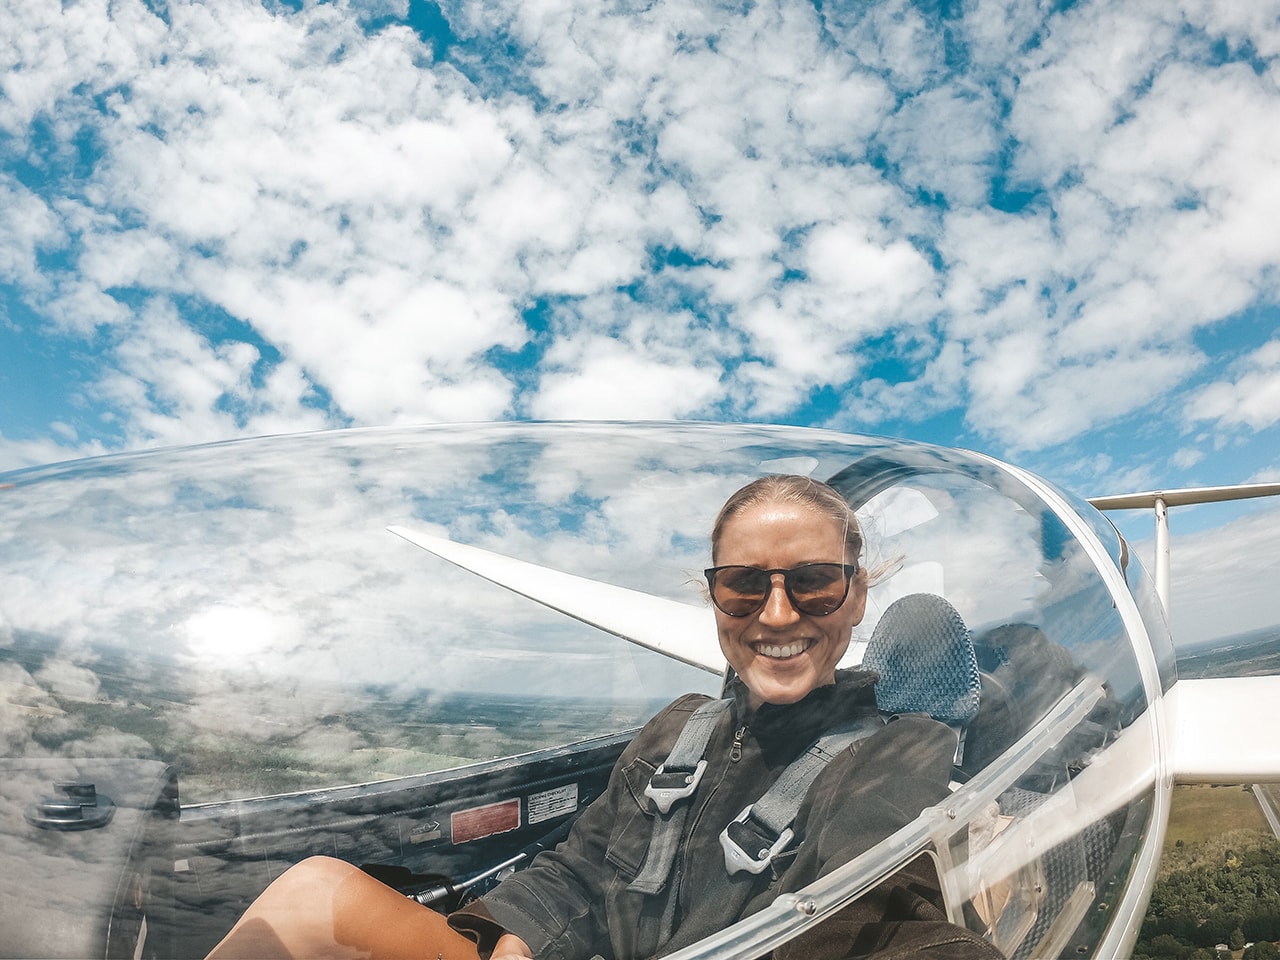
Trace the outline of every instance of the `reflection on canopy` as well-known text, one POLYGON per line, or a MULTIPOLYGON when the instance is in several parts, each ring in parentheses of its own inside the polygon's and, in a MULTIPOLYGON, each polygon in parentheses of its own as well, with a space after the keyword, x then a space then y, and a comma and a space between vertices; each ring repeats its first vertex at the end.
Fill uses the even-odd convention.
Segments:
MULTIPOLYGON (((977 777, 1083 684, 1101 691, 1080 720, 1016 774, 1016 795, 1004 792, 975 851, 1028 809, 1071 793, 1075 779, 1157 698, 1169 643, 1147 581, 1109 525, 1041 482, 978 455, 906 443, 796 429, 697 425, 504 424, 315 434, 110 457, 16 472, 0 477, 0 707, 6 757, 119 757, 165 761, 178 769, 184 805, 386 779, 536 750, 635 726, 679 692, 718 689, 716 677, 595 631, 424 553, 385 530, 396 523, 577 575, 692 604, 704 604, 697 582, 712 519, 728 493, 763 472, 804 471, 833 483, 858 509, 867 532, 867 565, 882 572, 847 658, 857 663, 883 611, 897 598, 922 591, 947 597, 971 629, 984 680, 982 709, 969 734, 963 773, 977 777)), ((1075 896, 1082 930, 1096 932, 1107 919, 1096 905, 1128 876, 1137 842, 1154 807, 1154 739, 1144 734, 1136 740, 1134 787, 1066 832, 1096 839, 1075 896)), ((1036 923, 1061 911, 1064 904, 992 907, 990 885, 977 894, 960 883, 970 926, 986 926, 1019 956, 1047 940, 1036 923)), ((969 853, 948 848, 940 858, 963 866, 969 853)))

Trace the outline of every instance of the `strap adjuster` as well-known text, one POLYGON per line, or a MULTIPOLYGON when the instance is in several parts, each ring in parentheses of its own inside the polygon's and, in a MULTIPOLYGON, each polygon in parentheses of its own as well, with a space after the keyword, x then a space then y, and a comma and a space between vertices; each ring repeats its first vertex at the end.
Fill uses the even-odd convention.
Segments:
POLYGON ((696 768, 692 771, 666 771, 664 762, 657 768, 644 789, 644 795, 652 799, 660 812, 665 816, 676 802, 692 795, 700 782, 708 762, 704 759, 698 761, 696 768), (659 777, 663 778, 662 785, 659 785, 659 777))
POLYGON ((756 874, 762 873, 770 864, 776 855, 786 848, 795 835, 790 827, 785 828, 775 841, 766 848, 767 838, 753 833, 750 829, 734 830, 736 824, 745 824, 752 811, 754 805, 748 805, 721 833, 719 839, 724 852, 726 869, 730 875, 740 871, 756 874), (749 840, 754 853, 747 850, 731 835, 731 830, 749 840))

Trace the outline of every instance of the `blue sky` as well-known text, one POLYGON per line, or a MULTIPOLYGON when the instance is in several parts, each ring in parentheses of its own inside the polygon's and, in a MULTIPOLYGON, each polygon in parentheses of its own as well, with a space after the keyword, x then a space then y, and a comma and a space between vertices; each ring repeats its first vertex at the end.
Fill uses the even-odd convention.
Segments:
POLYGON ((1020 463, 1081 494, 1280 478, 1280 2, 1252 0, 689 3, 503 0, 298 0, 82 0, 60 4, 0 0, 7 29, 0 43, 0 469, 125 449, 340 426, 517 418, 687 418, 804 424, 968 446, 1020 463))

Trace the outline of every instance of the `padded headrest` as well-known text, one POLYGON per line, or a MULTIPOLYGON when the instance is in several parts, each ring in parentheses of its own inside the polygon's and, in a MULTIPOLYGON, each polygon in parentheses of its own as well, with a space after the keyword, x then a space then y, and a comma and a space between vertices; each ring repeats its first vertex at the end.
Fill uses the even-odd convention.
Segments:
POLYGON ((949 602, 937 595, 920 593, 901 597, 886 609, 875 629, 863 659, 863 667, 881 674, 875 688, 878 709, 886 713, 928 713, 935 719, 948 724, 966 724, 974 718, 979 708, 981 682, 972 639, 963 619, 949 602))

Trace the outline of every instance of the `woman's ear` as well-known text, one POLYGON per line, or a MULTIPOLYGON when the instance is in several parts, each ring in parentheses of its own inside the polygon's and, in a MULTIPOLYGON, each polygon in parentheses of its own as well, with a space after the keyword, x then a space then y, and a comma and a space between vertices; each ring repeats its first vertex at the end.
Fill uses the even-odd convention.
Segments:
POLYGON ((850 581, 849 595, 845 603, 849 607, 848 614, 850 618, 850 629, 860 623, 864 617, 868 588, 866 570, 860 568, 850 581))

